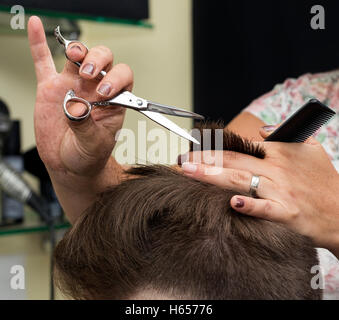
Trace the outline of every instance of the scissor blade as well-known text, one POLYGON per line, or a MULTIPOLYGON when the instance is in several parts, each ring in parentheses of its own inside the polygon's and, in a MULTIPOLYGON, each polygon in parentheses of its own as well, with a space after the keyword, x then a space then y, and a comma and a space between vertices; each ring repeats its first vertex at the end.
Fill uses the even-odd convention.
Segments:
POLYGON ((150 111, 161 113, 169 115, 177 116, 203 120, 204 118, 203 116, 186 110, 174 107, 161 104, 149 101, 147 101, 147 110, 150 111))
POLYGON ((200 144, 196 139, 189 134, 183 129, 181 128, 173 122, 160 114, 156 112, 148 111, 139 111, 149 118, 157 123, 173 132, 186 139, 193 142, 193 143, 200 144))

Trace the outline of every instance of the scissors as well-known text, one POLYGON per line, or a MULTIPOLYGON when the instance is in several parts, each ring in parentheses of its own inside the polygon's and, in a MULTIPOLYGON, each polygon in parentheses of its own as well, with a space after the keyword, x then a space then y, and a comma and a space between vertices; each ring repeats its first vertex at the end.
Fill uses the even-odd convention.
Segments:
MULTIPOLYGON (((63 107, 65 115, 72 121, 81 121, 89 117, 93 107, 103 107, 113 105, 118 105, 138 111, 162 126, 184 138, 197 144, 201 144, 197 140, 173 122, 160 114, 164 114, 195 119, 204 120, 203 116, 186 110, 149 101, 145 99, 136 96, 127 90, 109 100, 90 102, 80 97, 77 97, 73 90, 69 90, 64 98, 63 107), (74 116, 69 112, 67 107, 70 102, 78 102, 84 104, 87 109, 86 113, 80 116, 74 116)), ((79 67, 81 66, 81 63, 72 60, 68 57, 66 52, 69 45, 76 42, 80 43, 79 41, 70 40, 66 40, 61 34, 59 25, 57 26, 54 31, 56 38, 60 44, 64 46, 66 58, 79 67)), ((102 79, 107 73, 103 70, 98 74, 102 79)), ((87 46, 81 43, 86 49, 88 50, 87 46)))

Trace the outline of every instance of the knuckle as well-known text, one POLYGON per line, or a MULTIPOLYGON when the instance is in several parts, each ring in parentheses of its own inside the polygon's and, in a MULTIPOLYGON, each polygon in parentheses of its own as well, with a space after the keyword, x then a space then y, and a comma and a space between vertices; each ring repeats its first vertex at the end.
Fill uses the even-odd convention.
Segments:
POLYGON ((206 164, 213 165, 221 163, 217 161, 216 160, 216 153, 213 151, 206 151, 202 152, 202 162, 206 164))
POLYGON ((276 163, 274 169, 274 175, 278 177, 280 181, 285 181, 286 177, 286 171, 284 165, 280 163, 276 163))
POLYGON ((133 78, 133 71, 129 65, 124 63, 119 63, 117 66, 123 70, 123 72, 128 76, 126 77, 133 78))
POLYGON ((104 80, 110 82, 116 89, 127 88, 133 85, 133 73, 131 69, 128 65, 124 64, 117 64, 108 72, 104 78, 104 80))
POLYGON ((265 218, 269 217, 271 212, 272 212, 272 206, 271 202, 266 200, 263 206, 262 214, 263 218, 265 218))
POLYGON ((132 69, 126 64, 121 64, 115 66, 115 72, 114 72, 116 75, 119 74, 116 78, 119 83, 119 85, 125 88, 127 88, 127 90, 131 90, 134 81, 134 77, 132 69))
POLYGON ((186 153, 186 157, 188 157, 187 161, 193 161, 195 163, 203 163, 203 160, 204 156, 202 152, 198 151, 195 151, 191 152, 187 155, 186 153))
POLYGON ((289 158, 290 156, 290 152, 288 148, 287 148, 285 144, 277 143, 274 147, 274 151, 278 158, 282 159, 283 158, 289 158))
POLYGON ((235 170, 233 170, 230 175, 229 180, 233 185, 239 187, 237 186, 241 186, 245 183, 244 182, 248 180, 248 177, 246 173, 241 171, 235 170))
POLYGON ((288 211, 289 220, 294 220, 292 221, 296 220, 299 216, 299 210, 296 209, 298 208, 290 208, 288 211))
POLYGON ((239 158, 239 154, 237 152, 231 151, 223 151, 224 161, 228 161, 237 160, 239 158))
POLYGON ((112 54, 111 50, 107 47, 102 45, 97 46, 95 48, 99 51, 105 54, 112 54))
POLYGON ((48 52, 45 47, 40 44, 36 44, 31 47, 34 48, 34 57, 36 61, 45 60, 48 56, 48 52))
POLYGON ((246 202, 246 211, 250 214, 254 212, 255 210, 255 204, 254 200, 249 198, 246 202))
POLYGON ((291 164, 290 162, 286 162, 284 159, 280 159, 276 158, 277 159, 271 159, 266 165, 266 172, 270 174, 268 175, 269 174, 264 175, 270 179, 268 180, 281 181, 286 181, 287 178, 291 169, 291 164))
POLYGON ((123 85, 123 82, 121 74, 113 73, 109 72, 102 81, 110 82, 111 83, 113 87, 120 89, 123 85))

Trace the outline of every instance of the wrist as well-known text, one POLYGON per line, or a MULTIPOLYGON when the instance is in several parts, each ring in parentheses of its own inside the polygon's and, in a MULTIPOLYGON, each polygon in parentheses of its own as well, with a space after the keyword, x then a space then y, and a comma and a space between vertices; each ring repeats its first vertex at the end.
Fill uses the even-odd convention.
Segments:
POLYGON ((91 175, 85 176, 69 172, 49 171, 50 176, 52 180, 53 186, 59 201, 69 221, 73 224, 82 213, 85 210, 96 200, 98 194, 109 187, 120 183, 123 178, 123 169, 112 156, 110 158, 105 166, 95 175, 91 175))
POLYGON ((104 190, 108 187, 120 183, 123 177, 123 169, 121 165, 112 157, 110 157, 104 166, 98 171, 90 173, 86 175, 72 172, 67 170, 55 170, 47 169, 52 181, 54 186, 58 186, 59 188, 68 189, 72 192, 89 193, 98 193, 104 190))

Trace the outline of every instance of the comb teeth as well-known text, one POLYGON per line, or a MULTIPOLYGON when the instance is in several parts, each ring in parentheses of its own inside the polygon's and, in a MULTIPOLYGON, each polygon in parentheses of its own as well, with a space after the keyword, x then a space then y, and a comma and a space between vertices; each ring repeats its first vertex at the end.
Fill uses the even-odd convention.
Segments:
POLYGON ((332 117, 332 115, 330 116, 324 115, 320 115, 319 118, 314 118, 316 119, 312 122, 306 124, 305 123, 303 127, 298 130, 296 130, 295 135, 293 142, 303 142, 307 140, 310 137, 320 128, 329 121, 332 117))
POLYGON ((304 142, 311 136, 321 127, 329 121, 335 114, 335 112, 315 99, 312 99, 304 106, 297 111, 267 138, 266 137, 265 141, 294 142, 304 142))

